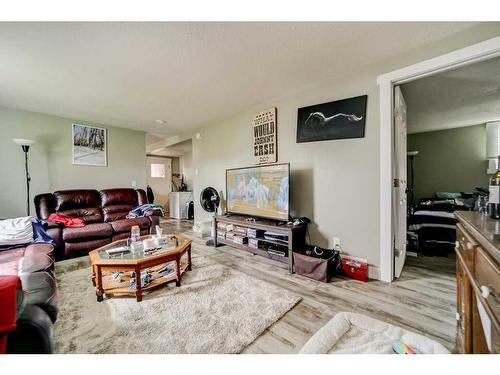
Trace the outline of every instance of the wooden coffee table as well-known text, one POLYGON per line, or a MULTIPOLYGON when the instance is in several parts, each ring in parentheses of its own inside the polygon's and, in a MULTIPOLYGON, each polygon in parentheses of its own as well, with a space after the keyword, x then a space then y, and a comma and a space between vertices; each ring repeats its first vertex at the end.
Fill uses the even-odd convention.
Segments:
MULTIPOLYGON (((157 250, 151 253, 144 252, 142 246, 128 247, 130 251, 112 255, 106 251, 127 246, 127 239, 116 241, 90 252, 89 255, 92 263, 93 271, 92 281, 96 291, 97 301, 103 301, 103 296, 124 295, 135 296, 139 303, 142 299, 142 293, 174 281, 177 287, 181 285, 181 277, 185 271, 191 271, 191 240, 177 234, 163 236, 165 242, 158 246, 157 250), (169 262, 174 268, 173 272, 157 278, 145 286, 141 288, 141 271, 148 269, 152 274, 167 265, 169 262), (131 289, 130 282, 134 271, 136 279, 136 287, 131 289), (111 274, 119 272, 118 276, 115 280, 111 274)), ((147 238, 155 238, 151 235, 140 237, 141 241, 147 238)))

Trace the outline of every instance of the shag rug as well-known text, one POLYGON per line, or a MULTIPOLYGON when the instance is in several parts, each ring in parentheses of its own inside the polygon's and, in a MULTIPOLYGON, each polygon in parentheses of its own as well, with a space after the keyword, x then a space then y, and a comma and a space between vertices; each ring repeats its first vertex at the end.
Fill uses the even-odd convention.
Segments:
POLYGON ((239 353, 252 342, 267 328, 280 318, 300 301, 300 297, 286 290, 248 276, 217 263, 197 265, 196 258, 193 258, 193 270, 184 274, 181 287, 175 287, 175 282, 143 296, 143 301, 139 303, 132 297, 117 297, 106 299, 99 304, 96 300, 95 291, 91 282, 91 269, 86 257, 57 263, 56 273, 59 285, 60 313, 54 328, 55 353, 239 353))

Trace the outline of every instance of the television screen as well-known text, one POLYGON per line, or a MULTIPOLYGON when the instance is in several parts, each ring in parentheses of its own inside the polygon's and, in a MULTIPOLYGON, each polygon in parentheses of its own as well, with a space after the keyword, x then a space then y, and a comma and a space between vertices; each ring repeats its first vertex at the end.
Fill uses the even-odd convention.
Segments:
POLYGON ((280 220, 288 221, 289 217, 289 164, 278 164, 274 165, 269 165, 226 170, 226 184, 227 212, 280 220))

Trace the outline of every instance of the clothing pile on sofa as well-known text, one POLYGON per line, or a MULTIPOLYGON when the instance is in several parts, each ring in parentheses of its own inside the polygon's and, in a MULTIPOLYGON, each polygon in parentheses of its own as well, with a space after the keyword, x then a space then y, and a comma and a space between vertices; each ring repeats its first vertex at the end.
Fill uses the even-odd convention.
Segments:
POLYGON ((132 209, 126 217, 128 219, 147 216, 151 213, 154 213, 160 216, 164 216, 163 210, 161 206, 159 204, 155 204, 147 203, 149 204, 144 204, 136 207, 132 209))
POLYGON ((27 244, 38 243, 46 243, 53 244, 53 239, 49 236, 45 230, 43 222, 30 216, 1 220, 0 223, 0 251, 22 247, 26 246, 27 244))
POLYGON ((85 226, 86 225, 85 221, 79 218, 73 217, 68 216, 56 213, 53 213, 49 215, 48 220, 51 221, 62 224, 64 227, 69 228, 80 228, 85 226))

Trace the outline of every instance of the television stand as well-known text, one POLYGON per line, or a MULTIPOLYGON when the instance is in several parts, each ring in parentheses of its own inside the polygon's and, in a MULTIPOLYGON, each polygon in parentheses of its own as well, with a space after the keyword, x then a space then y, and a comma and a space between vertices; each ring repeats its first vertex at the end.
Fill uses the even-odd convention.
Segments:
POLYGON ((296 225, 288 224, 270 220, 260 219, 253 221, 248 217, 235 215, 228 215, 214 216, 213 221, 214 247, 221 243, 229 246, 274 260, 276 264, 288 269, 290 273, 293 273, 293 252, 303 250, 305 246, 305 240, 307 224, 303 223, 296 225), (271 232, 278 238, 271 238, 269 235, 264 238, 264 232, 271 232), (258 247, 254 246, 256 242, 258 247))

